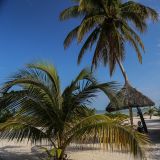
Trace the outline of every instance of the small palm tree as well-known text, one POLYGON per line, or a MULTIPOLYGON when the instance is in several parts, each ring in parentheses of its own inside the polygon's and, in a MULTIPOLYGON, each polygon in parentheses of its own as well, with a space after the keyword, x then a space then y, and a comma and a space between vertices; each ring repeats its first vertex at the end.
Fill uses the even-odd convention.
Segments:
POLYGON ((160 107, 158 107, 157 110, 157 116, 159 116, 160 118, 160 107))
POLYGON ((21 141, 26 137, 34 143, 43 139, 49 140, 55 151, 56 160, 62 160, 64 156, 66 148, 70 143, 77 142, 86 143, 90 141, 104 144, 105 147, 110 146, 113 148, 122 150, 125 149, 137 156, 143 157, 144 154, 142 145, 147 144, 148 140, 146 136, 135 131, 131 131, 131 127, 123 124, 123 119, 117 117, 111 118, 105 115, 97 115, 93 113, 93 110, 88 109, 87 105, 91 104, 93 98, 95 98, 98 92, 102 91, 111 98, 116 90, 114 83, 109 83, 99 84, 93 76, 87 70, 83 69, 74 80, 62 91, 60 83, 59 77, 53 65, 45 63, 36 63, 27 65, 27 68, 19 71, 18 73, 11 77, 10 81, 6 82, 1 90, 4 94, 4 99, 6 102, 6 108, 11 109, 15 109, 16 114, 6 122, 0 125, 0 134, 2 138, 17 139, 17 141, 21 141), (11 88, 15 90, 14 92, 10 92, 11 88))
POLYGON ((143 114, 146 114, 150 116, 150 119, 152 119, 152 117, 156 112, 157 114, 158 109, 155 107, 149 107, 148 110, 143 114))
MULTIPOLYGON (((80 18, 80 24, 73 29, 67 36, 64 42, 64 47, 67 48, 74 39, 77 39, 78 43, 82 43, 82 41, 85 41, 79 53, 78 58, 78 63, 80 63, 84 55, 88 49, 94 48, 94 51, 92 61, 92 68, 96 68, 99 63, 109 66, 110 71, 110 75, 112 75, 115 68, 117 63, 118 64, 122 72, 126 85, 129 84, 129 80, 122 64, 125 58, 126 53, 125 46, 127 42, 132 45, 137 55, 140 63, 142 63, 142 58, 141 51, 144 51, 144 45, 136 31, 143 33, 147 30, 147 21, 149 18, 153 21, 158 21, 158 13, 153 9, 137 2, 130 1, 124 2, 121 0, 74 0, 76 4, 64 10, 60 15, 60 20, 67 20, 71 18, 80 18)), ((133 125, 132 107, 130 106, 129 108, 131 120, 131 124, 133 125)))

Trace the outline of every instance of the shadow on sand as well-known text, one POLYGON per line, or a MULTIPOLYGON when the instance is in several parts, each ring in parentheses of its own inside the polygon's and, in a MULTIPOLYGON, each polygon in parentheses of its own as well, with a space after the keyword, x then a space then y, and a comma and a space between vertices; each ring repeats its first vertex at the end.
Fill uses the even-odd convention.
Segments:
POLYGON ((4 146, 6 147, 1 147, 0 150, 0 160, 39 160, 38 156, 34 153, 30 153, 30 154, 26 152, 27 153, 23 152, 22 154, 21 149, 21 147, 19 146, 4 146), (13 149, 14 151, 14 152, 9 151, 7 150, 11 150, 13 149), (14 150, 15 148, 17 151, 14 150))
POLYGON ((160 120, 145 120, 148 127, 149 135, 151 139, 151 141, 155 144, 160 144, 160 120))

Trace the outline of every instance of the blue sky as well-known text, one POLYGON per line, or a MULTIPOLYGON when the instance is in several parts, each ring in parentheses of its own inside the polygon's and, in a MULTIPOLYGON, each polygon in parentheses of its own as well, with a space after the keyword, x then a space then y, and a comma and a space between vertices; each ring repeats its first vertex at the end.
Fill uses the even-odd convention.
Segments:
MULTIPOLYGON (((23 68, 24 64, 38 60, 47 60, 55 65, 61 78, 62 88, 68 84, 82 68, 89 66, 92 52, 88 53, 84 58, 81 65, 77 66, 76 59, 77 61, 77 54, 80 48, 75 42, 69 49, 65 50, 63 48, 63 41, 68 32, 79 22, 75 20, 71 20, 67 22, 60 22, 58 18, 59 13, 65 8, 71 5, 71 0, 4 0, 3 4, 0 8, 0 52, 1 56, 0 61, 0 82, 1 84, 13 73, 19 68, 23 68)), ((135 53, 133 49, 127 46, 127 56, 124 65, 129 77, 129 79, 132 85, 154 100, 158 104, 160 104, 160 33, 160 22, 155 24, 148 22, 149 27, 145 35, 141 35, 145 45, 146 52, 143 56, 143 65, 139 64, 135 53)), ((117 81, 121 84, 123 84, 123 78, 118 67, 112 78, 109 77, 108 69, 104 67, 100 66, 95 73, 95 74, 100 82, 117 81)), ((160 0, 138 0, 141 2, 154 8, 160 13, 160 0)), ((107 103, 106 97, 102 94, 100 94, 99 98, 93 105, 99 109, 104 109, 107 103)))

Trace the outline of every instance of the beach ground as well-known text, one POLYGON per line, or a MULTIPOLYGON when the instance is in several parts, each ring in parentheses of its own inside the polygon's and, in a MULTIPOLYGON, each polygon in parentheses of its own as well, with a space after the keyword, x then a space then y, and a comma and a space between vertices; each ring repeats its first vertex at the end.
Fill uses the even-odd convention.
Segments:
MULTIPOLYGON (((39 160, 40 155, 37 151, 34 146, 32 146, 30 142, 28 144, 25 140, 23 143, 19 143, 12 141, 8 142, 8 140, 1 140, 0 147, 0 160, 39 160)), ((98 159, 105 160, 107 159, 112 160, 118 160, 116 159, 125 160, 134 160, 134 158, 128 154, 119 152, 119 151, 111 153, 111 152, 100 150, 96 148, 94 148, 94 149, 89 146, 85 145, 78 149, 71 147, 68 149, 68 153, 67 153, 70 159, 79 160, 100 160, 98 159)), ((148 150, 146 153, 148 158, 146 159, 151 160, 159 160, 160 154, 160 121, 159 117, 155 117, 155 116, 150 120, 148 116, 145 116, 146 123, 148 127, 149 133, 149 135, 153 143, 153 144, 149 146, 148 150)), ((135 117, 134 118, 134 122, 136 125, 139 120, 139 118, 135 117)))

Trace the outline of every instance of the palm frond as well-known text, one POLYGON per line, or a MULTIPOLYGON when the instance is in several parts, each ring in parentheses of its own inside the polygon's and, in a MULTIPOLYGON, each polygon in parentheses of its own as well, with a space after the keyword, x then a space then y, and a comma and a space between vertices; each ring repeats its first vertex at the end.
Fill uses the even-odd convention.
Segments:
POLYGON ((88 32, 92 31, 92 29, 94 29, 98 24, 103 22, 105 18, 104 15, 97 15, 93 16, 89 16, 89 17, 87 16, 84 18, 80 26, 79 27, 77 35, 77 38, 78 42, 81 42, 84 37, 88 32))
POLYGON ((39 141, 40 142, 42 142, 43 139, 47 137, 47 136, 43 131, 42 129, 39 129, 31 125, 26 123, 20 119, 18 120, 10 120, 6 122, 5 123, 0 125, 0 129, 1 133, 0 134, 0 138, 8 138, 8 140, 12 140, 15 139, 20 142, 27 138, 28 140, 29 142, 29 140, 33 143, 35 143, 39 141))
POLYGON ((79 43, 87 37, 87 39, 81 49, 78 58, 78 62, 80 63, 83 56, 87 49, 91 48, 92 44, 95 43, 96 45, 93 55, 92 62, 92 68, 96 68, 100 64, 102 63, 109 66, 110 75, 112 76, 117 64, 117 59, 122 62, 125 58, 125 45, 128 41, 132 45, 137 54, 140 63, 142 63, 141 48, 144 53, 144 46, 138 34, 134 30, 134 29, 142 33, 147 30, 147 22, 149 19, 154 22, 158 20, 158 13, 153 9, 137 2, 129 1, 125 2, 117 0, 112 1, 108 0, 104 1, 88 0, 82 0, 76 1, 79 11, 84 13, 80 23, 78 31, 76 31, 76 36, 73 38, 77 38, 79 43), (95 36, 94 39, 90 36, 96 28, 99 28, 99 36, 95 36), (118 43, 116 36, 120 37, 118 43), (125 30, 121 28, 125 28, 125 30))
POLYGON ((128 151, 130 151, 135 157, 139 157, 138 156, 142 158, 144 155, 144 151, 141 146, 148 144, 150 142, 147 136, 144 135, 135 131, 128 126, 129 127, 124 126, 120 124, 118 119, 113 119, 103 115, 94 115, 84 119, 77 125, 73 128, 69 134, 68 132, 69 136, 71 134, 72 135, 68 138, 68 142, 74 139, 76 141, 85 143, 89 142, 103 144, 104 149, 108 149, 112 150, 117 149, 128 151))
POLYGON ((52 82, 54 86, 55 87, 51 89, 55 89, 55 90, 57 93, 58 95, 60 91, 59 81, 59 77, 55 68, 53 65, 46 62, 39 62, 37 63, 29 64, 26 66, 33 69, 37 69, 44 72, 49 77, 52 82))
POLYGON ((84 14, 84 12, 80 12, 79 10, 79 6, 75 5, 77 6, 73 6, 68 8, 61 12, 60 16, 60 20, 63 20, 61 21, 66 20, 67 20, 71 18, 75 18, 81 16, 85 15, 84 14))
POLYGON ((100 29, 98 28, 96 28, 89 36, 83 45, 78 56, 78 64, 80 64, 81 60, 83 57, 83 56, 88 48, 90 48, 91 49, 98 37, 100 29))
MULTIPOLYGON (((38 62, 38 63, 28 65, 26 69, 22 70, 13 76, 9 81, 5 83, 2 89, 4 95, 1 102, 3 104, 2 109, 15 110, 15 114, 4 123, 0 124, 0 138, 8 138, 11 140, 15 139, 18 141, 22 141, 25 137, 35 143, 44 139, 52 143, 52 146, 63 149, 62 153, 64 153, 67 145, 71 142, 78 139, 82 142, 96 138, 98 142, 107 145, 108 143, 117 148, 122 149, 126 148, 127 149, 136 155, 142 153, 142 146, 137 146, 142 144, 141 136, 129 129, 130 127, 122 125, 124 119, 116 118, 112 119, 106 116, 98 115, 94 115, 94 111, 88 108, 99 92, 102 91, 109 97, 111 101, 115 101, 114 96, 117 90, 117 86, 115 82, 105 83, 100 84, 89 70, 83 69, 71 83, 66 87, 62 93, 60 91, 60 83, 58 75, 54 67, 48 64, 46 66, 38 62), (127 141, 121 136, 124 135, 127 141), (14 90, 10 92, 11 87, 14 90), (99 133, 94 134, 96 130, 99 133), (138 144, 139 137, 140 139, 138 144)), ((143 138, 144 145, 147 139, 143 138)))
POLYGON ((79 30, 79 26, 78 26, 72 30, 66 37, 64 41, 64 48, 66 49, 70 44, 73 40, 77 38, 78 30, 79 30))

